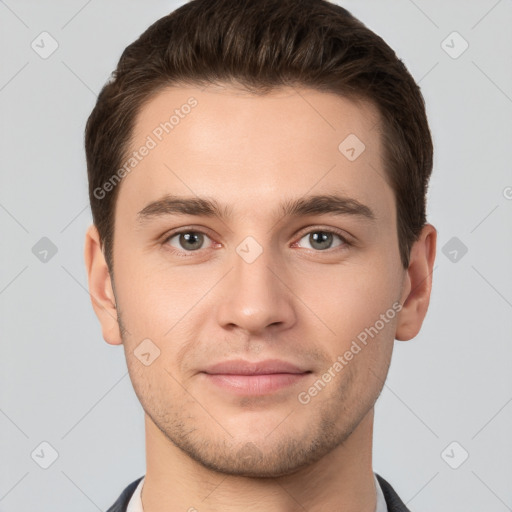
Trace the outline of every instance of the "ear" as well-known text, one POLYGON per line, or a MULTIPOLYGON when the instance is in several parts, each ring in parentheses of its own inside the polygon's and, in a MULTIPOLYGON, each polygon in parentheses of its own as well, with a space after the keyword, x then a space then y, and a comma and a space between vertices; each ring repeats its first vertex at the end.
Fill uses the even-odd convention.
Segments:
POLYGON ((432 274, 436 251, 437 231, 432 225, 426 224, 422 230, 418 239, 411 248, 410 261, 403 284, 401 301, 403 307, 399 314, 396 328, 395 339, 402 341, 410 340, 418 334, 428 309, 432 284, 432 274))
POLYGON ((106 342, 113 345, 123 344, 118 321, 115 297, 107 264, 101 247, 101 243, 99 233, 95 225, 91 225, 86 232, 84 256, 88 277, 89 291, 93 308, 101 324, 103 337, 106 342))

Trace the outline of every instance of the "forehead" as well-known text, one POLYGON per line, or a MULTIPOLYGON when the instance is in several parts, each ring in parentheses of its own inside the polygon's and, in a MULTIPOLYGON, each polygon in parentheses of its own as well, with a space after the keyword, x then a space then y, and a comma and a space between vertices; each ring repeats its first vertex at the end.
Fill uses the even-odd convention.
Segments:
POLYGON ((356 102, 331 93, 296 87, 283 87, 264 95, 257 95, 227 86, 210 86, 205 88, 173 86, 161 91, 142 107, 135 121, 130 150, 131 162, 123 179, 115 211, 131 218, 148 203, 166 194, 214 197, 219 203, 231 205, 238 214, 255 216, 255 205, 258 211, 272 208, 279 199, 299 197, 309 193, 341 193, 373 206, 374 210, 384 215, 386 210, 393 209, 393 195, 386 181, 381 159, 380 121, 377 111, 370 103, 356 102))

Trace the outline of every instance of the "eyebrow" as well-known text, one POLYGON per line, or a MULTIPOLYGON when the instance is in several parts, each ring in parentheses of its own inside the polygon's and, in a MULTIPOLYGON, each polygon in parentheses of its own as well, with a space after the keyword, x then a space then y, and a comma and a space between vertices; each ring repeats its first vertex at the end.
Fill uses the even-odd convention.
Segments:
MULTIPOLYGON (((371 221, 376 221, 376 214, 367 206, 355 199, 335 194, 323 194, 284 200, 276 211, 276 217, 296 217, 329 214, 355 216, 371 221)), ((162 198, 147 204, 137 215, 138 224, 142 224, 151 219, 173 215, 189 215, 193 216, 218 217, 222 220, 228 220, 232 218, 233 214, 232 208, 226 205, 221 205, 214 199, 203 197, 191 197, 167 195, 162 198)))

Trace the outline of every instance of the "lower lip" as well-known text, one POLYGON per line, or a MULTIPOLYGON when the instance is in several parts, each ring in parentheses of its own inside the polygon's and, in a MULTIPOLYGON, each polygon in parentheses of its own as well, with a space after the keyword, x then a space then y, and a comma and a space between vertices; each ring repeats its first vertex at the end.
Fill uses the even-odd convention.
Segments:
POLYGON ((248 375, 216 374, 205 374, 209 382, 221 388, 236 394, 245 395, 264 395, 284 388, 295 384, 299 382, 310 373, 289 374, 291 373, 282 373, 280 374, 248 375))

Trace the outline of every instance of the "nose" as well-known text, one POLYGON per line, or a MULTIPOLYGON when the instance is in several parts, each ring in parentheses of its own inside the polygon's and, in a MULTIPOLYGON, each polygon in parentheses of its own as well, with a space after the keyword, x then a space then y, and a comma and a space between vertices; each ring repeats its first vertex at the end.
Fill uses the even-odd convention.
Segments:
POLYGON ((225 328, 231 328, 235 326, 253 335, 262 334, 270 328, 274 332, 290 328, 296 322, 296 315, 293 300, 294 296, 289 283, 290 279, 283 265, 279 264, 279 260, 273 256, 270 250, 265 249, 251 263, 251 258, 246 258, 243 252, 234 252, 232 260, 232 269, 223 281, 217 313, 219 325, 225 328))

